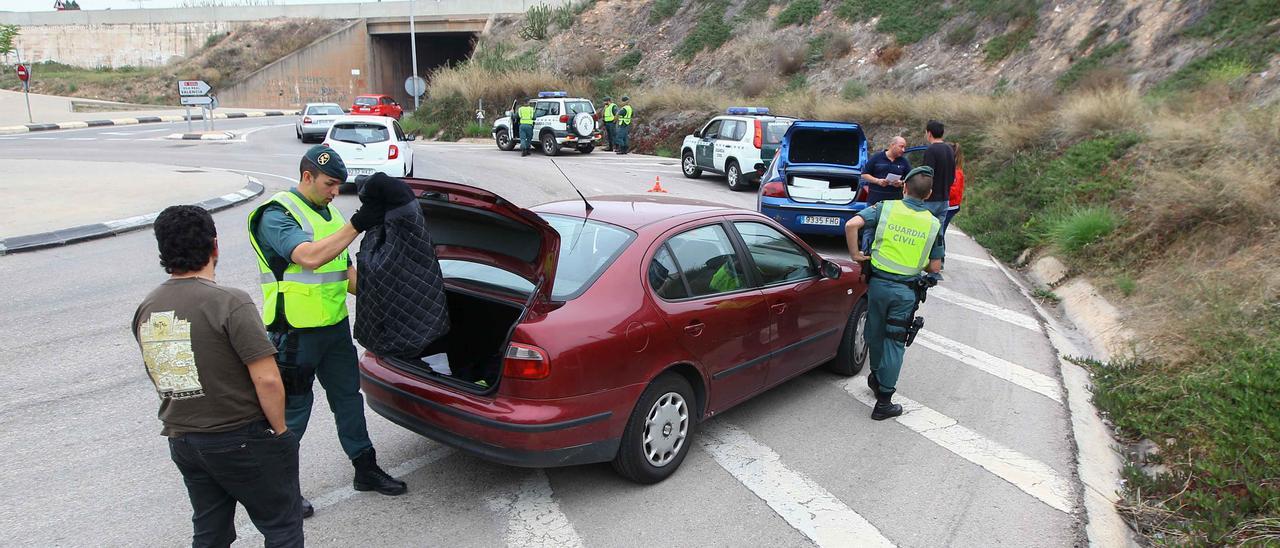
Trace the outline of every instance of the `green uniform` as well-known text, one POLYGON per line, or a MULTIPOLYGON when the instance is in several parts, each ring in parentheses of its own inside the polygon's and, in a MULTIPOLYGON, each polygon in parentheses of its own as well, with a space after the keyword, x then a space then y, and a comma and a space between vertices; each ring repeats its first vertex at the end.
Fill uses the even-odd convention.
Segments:
POLYGON ((618 111, 615 133, 615 140, 614 145, 615 149, 624 153, 629 152, 629 132, 632 124, 633 108, 629 104, 624 106, 618 111))
POLYGON ((522 151, 527 151, 533 138, 533 132, 535 117, 535 110, 533 106, 529 105, 524 105, 517 109, 519 125, 519 135, 522 151))
POLYGON ((603 120, 606 132, 606 150, 612 150, 614 143, 617 124, 615 112, 616 104, 611 102, 603 108, 603 120))
POLYGON ((883 201, 857 214, 866 221, 866 230, 874 230, 875 236, 872 245, 871 278, 868 284, 868 313, 865 336, 869 352, 871 370, 879 384, 881 394, 891 394, 895 391, 903 360, 905 327, 889 324, 888 319, 911 322, 916 303, 916 293, 904 283, 916 280, 930 260, 943 258, 945 252, 942 238, 937 237, 940 224, 921 200, 911 197, 900 200, 883 201))
POLYGON ((345 251, 332 261, 314 270, 303 269, 288 258, 300 243, 322 239, 346 223, 336 207, 311 205, 296 188, 278 194, 249 214, 249 230, 251 242, 258 256, 265 302, 263 317, 278 352, 277 359, 286 387, 286 424, 301 438, 305 432, 313 404, 312 380, 318 379, 323 386, 337 426, 339 441, 348 457, 353 459, 372 447, 367 428, 357 366, 357 356, 346 311, 346 268, 348 257, 345 251))

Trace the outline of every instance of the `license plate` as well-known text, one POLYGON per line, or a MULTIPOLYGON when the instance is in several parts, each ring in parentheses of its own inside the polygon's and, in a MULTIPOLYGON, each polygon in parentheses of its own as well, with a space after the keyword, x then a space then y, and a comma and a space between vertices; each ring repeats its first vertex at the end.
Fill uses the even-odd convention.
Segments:
POLYGON ((800 216, 800 220, 801 224, 832 226, 840 226, 840 218, 836 217, 818 216, 800 216))
POLYGON ((348 173, 356 175, 372 175, 375 171, 374 169, 358 168, 351 168, 353 169, 348 169, 348 173))

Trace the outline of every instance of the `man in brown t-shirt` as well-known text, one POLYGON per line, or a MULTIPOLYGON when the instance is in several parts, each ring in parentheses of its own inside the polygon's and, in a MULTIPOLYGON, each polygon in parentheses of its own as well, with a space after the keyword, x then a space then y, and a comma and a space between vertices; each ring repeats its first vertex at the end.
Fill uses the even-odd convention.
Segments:
POLYGON ((218 256, 215 225, 210 213, 196 205, 166 207, 153 224, 163 267, 172 277, 150 293, 139 306, 132 321, 133 333, 140 346, 147 371, 161 399, 159 415, 172 457, 183 477, 193 509, 193 546, 229 546, 236 538, 234 522, 236 502, 242 504, 269 546, 303 546, 302 513, 298 474, 298 445, 296 436, 287 429, 284 418, 285 394, 275 360, 276 350, 267 337, 253 301, 243 290, 219 286, 213 279, 218 256))

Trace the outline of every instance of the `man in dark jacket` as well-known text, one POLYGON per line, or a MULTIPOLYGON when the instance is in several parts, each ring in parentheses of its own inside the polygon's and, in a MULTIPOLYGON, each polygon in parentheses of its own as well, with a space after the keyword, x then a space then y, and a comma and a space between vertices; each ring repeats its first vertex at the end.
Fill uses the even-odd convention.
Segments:
MULTIPOLYGON (((926 208, 941 222, 945 220, 947 210, 949 206, 950 188, 953 183, 956 169, 954 150, 949 143, 944 142, 943 137, 945 129, 943 122, 935 120, 929 120, 926 126, 926 140, 929 144, 924 154, 923 164, 933 169, 933 186, 932 193, 925 203, 926 208)), ((945 233, 938 235, 939 240, 945 240, 945 233)), ((941 274, 937 274, 936 279, 942 280, 941 274)))

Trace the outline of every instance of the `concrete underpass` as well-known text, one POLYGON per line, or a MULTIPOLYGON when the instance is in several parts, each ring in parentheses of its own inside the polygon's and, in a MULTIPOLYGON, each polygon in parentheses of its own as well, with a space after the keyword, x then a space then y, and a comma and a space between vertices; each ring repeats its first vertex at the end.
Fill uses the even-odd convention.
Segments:
MULTIPOLYGON (((387 93, 407 108, 412 108, 414 98, 405 91, 405 81, 412 73, 411 36, 407 31, 403 33, 371 34, 369 38, 370 56, 374 62, 368 93, 387 93)), ((426 33, 418 32, 416 39, 418 74, 429 82, 434 72, 441 68, 465 61, 473 51, 475 34, 467 32, 447 33, 426 33)))

